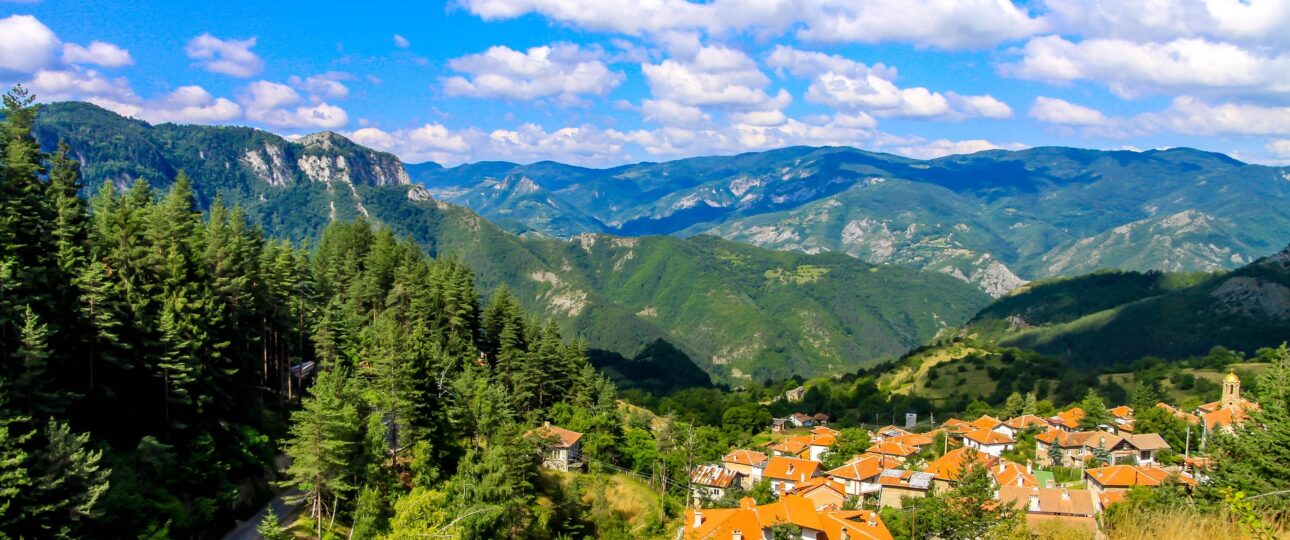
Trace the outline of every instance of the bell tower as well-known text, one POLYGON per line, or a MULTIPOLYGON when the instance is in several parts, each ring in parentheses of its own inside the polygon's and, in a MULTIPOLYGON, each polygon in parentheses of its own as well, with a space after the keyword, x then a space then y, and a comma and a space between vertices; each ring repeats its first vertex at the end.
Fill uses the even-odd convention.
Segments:
POLYGON ((1232 408, 1237 406, 1240 400, 1240 379, 1232 370, 1224 378, 1222 393, 1222 407, 1228 408, 1232 408))

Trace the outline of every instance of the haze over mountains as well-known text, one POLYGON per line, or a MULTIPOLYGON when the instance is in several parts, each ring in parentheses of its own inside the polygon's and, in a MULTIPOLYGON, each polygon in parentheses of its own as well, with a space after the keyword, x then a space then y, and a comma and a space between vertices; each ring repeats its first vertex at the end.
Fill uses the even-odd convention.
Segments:
POLYGON ((842 252, 872 263, 899 264, 948 273, 998 297, 1028 280, 1084 273, 1105 268, 1182 271, 1234 268, 1276 251, 1290 239, 1290 174, 1286 169, 1246 164, 1220 154, 1182 148, 1141 152, 1046 147, 1013 152, 996 150, 923 161, 843 147, 795 147, 765 152, 591 169, 546 162, 524 165, 488 161, 445 169, 434 164, 411 165, 408 172, 437 198, 467 206, 510 231, 566 237, 582 233, 715 235, 760 246, 813 253, 842 252))

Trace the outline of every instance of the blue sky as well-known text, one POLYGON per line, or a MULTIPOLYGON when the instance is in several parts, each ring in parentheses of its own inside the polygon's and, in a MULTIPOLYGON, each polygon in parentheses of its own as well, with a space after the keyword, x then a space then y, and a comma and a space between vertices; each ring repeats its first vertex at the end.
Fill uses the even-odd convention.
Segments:
POLYGON ((1043 145, 1141 149, 1184 145, 1224 152, 1251 162, 1290 163, 1290 23, 1290 3, 1283 0, 863 0, 464 0, 449 2, 112 2, 0 1, 0 83, 28 85, 45 101, 81 99, 152 122, 252 125, 289 136, 330 129, 413 162, 433 160, 448 164, 491 159, 526 162, 547 159, 596 166, 758 150, 796 144, 843 144, 917 157, 1043 145))

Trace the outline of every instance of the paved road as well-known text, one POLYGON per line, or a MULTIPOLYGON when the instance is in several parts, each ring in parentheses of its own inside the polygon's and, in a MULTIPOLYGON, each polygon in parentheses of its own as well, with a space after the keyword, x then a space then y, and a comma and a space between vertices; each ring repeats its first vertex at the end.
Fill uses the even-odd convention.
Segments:
POLYGON ((286 525, 294 521, 298 513, 302 510, 303 502, 298 502, 294 504, 288 504, 285 499, 302 494, 299 490, 293 489, 278 494, 259 512, 255 516, 240 524, 235 529, 224 536, 224 540, 259 540, 263 538, 256 530, 257 526, 264 519, 268 512, 272 511, 282 525, 286 525))

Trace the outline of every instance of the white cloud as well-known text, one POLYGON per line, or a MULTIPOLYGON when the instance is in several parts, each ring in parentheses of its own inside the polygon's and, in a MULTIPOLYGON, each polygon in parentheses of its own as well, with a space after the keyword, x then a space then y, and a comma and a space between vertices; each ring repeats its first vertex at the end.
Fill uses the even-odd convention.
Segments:
POLYGON ((280 128, 312 128, 333 129, 345 126, 349 121, 346 111, 339 107, 323 102, 311 105, 300 105, 301 99, 298 93, 287 85, 262 80, 251 83, 244 88, 239 100, 244 108, 247 119, 280 128))
POLYGON ((668 59, 659 64, 643 64, 641 68, 655 98, 687 106, 720 106, 746 110, 753 109, 767 110, 786 107, 791 101, 791 96, 782 89, 773 97, 764 90, 772 82, 758 67, 756 62, 740 51, 722 46, 704 46, 689 60, 668 59))
POLYGON ((1133 118, 1133 124, 1140 129, 1149 131, 1179 133, 1195 135, 1290 135, 1290 107, 1225 103, 1211 105, 1191 96, 1182 96, 1174 99, 1170 106, 1162 112, 1140 114, 1133 118))
POLYGON ((1274 40, 1285 41, 1284 28, 1290 21, 1290 5, 1281 0, 1159 0, 1131 2, 1120 0, 1045 0, 1049 20, 1063 32, 1093 37, 1113 37, 1134 40, 1162 41, 1182 37, 1210 37, 1225 40, 1256 42, 1274 40))
POLYGON ((321 74, 315 75, 304 78, 294 76, 289 79, 290 83, 310 94, 312 101, 320 101, 326 99, 342 99, 349 96, 349 88, 340 81, 353 79, 351 74, 340 72, 328 72, 321 74))
POLYGON ((187 43, 185 50, 189 57, 201 61, 197 64, 209 71, 240 78, 246 78, 258 74, 263 68, 263 61, 250 49, 256 45, 256 37, 241 40, 231 39, 223 40, 206 33, 194 38, 187 43))
POLYGON ((0 77, 7 73, 33 73, 42 69, 54 67, 56 56, 60 42, 55 33, 33 16, 25 15, 13 15, 0 20, 0 77))
POLYGON ((574 44, 558 43, 550 46, 533 47, 524 52, 514 50, 504 46, 495 46, 482 53, 456 58, 448 63, 452 69, 469 74, 469 78, 461 76, 448 77, 442 81, 448 95, 527 100, 554 97, 566 102, 575 101, 579 95, 603 95, 619 85, 624 78, 623 73, 610 71, 600 59, 601 53, 583 49, 574 44))
POLYGON ((411 44, 410 41, 403 36, 399 34, 394 34, 392 38, 393 43, 398 47, 405 49, 409 48, 411 44))
POLYGON ((1290 140, 1284 139, 1279 139, 1268 142, 1266 146, 1266 150, 1278 158, 1286 159, 1290 159, 1290 140))
POLYGON ((474 147, 467 141, 468 137, 479 139, 482 135, 476 130, 469 130, 464 133, 453 132, 442 124, 426 124, 416 128, 387 132, 375 127, 362 128, 349 134, 351 139, 362 145, 396 154, 405 162, 413 163, 431 160, 441 163, 453 164, 465 161, 474 147))
POLYGON ((94 64, 105 67, 119 67, 133 64, 133 59, 128 51, 113 44, 99 41, 92 41, 88 47, 69 43, 63 45, 62 57, 65 62, 73 64, 94 64))
POLYGON ((706 123, 711 120, 711 116, 698 107, 683 105, 672 101, 647 99, 641 103, 641 112, 645 120, 666 125, 691 126, 706 123))
POLYGON ((801 39, 821 41, 875 43, 895 41, 945 49, 985 48, 1007 40, 1027 37, 1045 29, 1044 21, 1032 17, 1008 0, 827 0, 819 2, 803 2, 800 8, 806 26, 797 33, 801 39))
POLYGON ((1101 112, 1091 108, 1071 103, 1061 99, 1041 96, 1035 99, 1029 111, 1029 116, 1033 119, 1043 122, 1057 124, 1075 126, 1090 126, 1107 124, 1107 117, 1101 112))
POLYGON ((1042 20, 1032 17, 1008 0, 759 0, 714 0, 707 2, 675 0, 463 0, 466 9, 486 20, 508 19, 536 13, 555 21, 593 30, 609 31, 633 35, 658 34, 676 31, 705 31, 713 36, 742 31, 754 31, 762 35, 775 35, 793 27, 800 27, 798 37, 808 40, 872 43, 899 42, 949 49, 986 47, 1006 40, 1020 38, 1042 31, 1046 27, 1042 20))
POLYGON ((942 94, 922 87, 900 88, 892 81, 896 76, 896 70, 879 64, 872 67, 840 56, 800 50, 785 46, 777 46, 768 58, 768 64, 797 76, 812 78, 806 93, 807 101, 824 104, 841 109, 866 111, 879 116, 893 116, 955 120, 972 117, 1007 118, 1012 115, 1011 107, 989 95, 962 95, 952 92, 942 94))
POLYGON ((97 98, 128 103, 137 99, 125 78, 109 78, 94 70, 73 66, 61 70, 44 70, 37 72, 27 84, 32 92, 42 101, 61 101, 75 99, 91 100, 97 98))
POLYGON ((1024 149, 1025 145, 1014 143, 1003 145, 999 145, 983 139, 953 141, 946 139, 922 142, 893 148, 892 152, 909 157, 920 159, 929 159, 958 154, 968 154, 988 150, 1000 149, 1017 150, 1024 149))
POLYGON ((1046 36, 1030 40, 1023 49, 1023 57, 1017 62, 1001 65, 1001 72, 1016 77, 1057 82, 1088 80, 1103 82, 1121 97, 1132 97, 1147 91, 1160 92, 1203 89, 1226 93, 1279 92, 1290 91, 1290 55, 1255 53, 1232 44, 1197 38, 1187 38, 1164 42, 1141 43, 1120 39, 1088 39, 1075 43, 1058 36, 1046 36))
POLYGON ((153 102, 144 104, 134 116, 152 123, 162 123, 169 122, 191 124, 212 124, 229 121, 241 117, 243 108, 227 98, 216 98, 200 86, 181 86, 169 94, 153 102))

